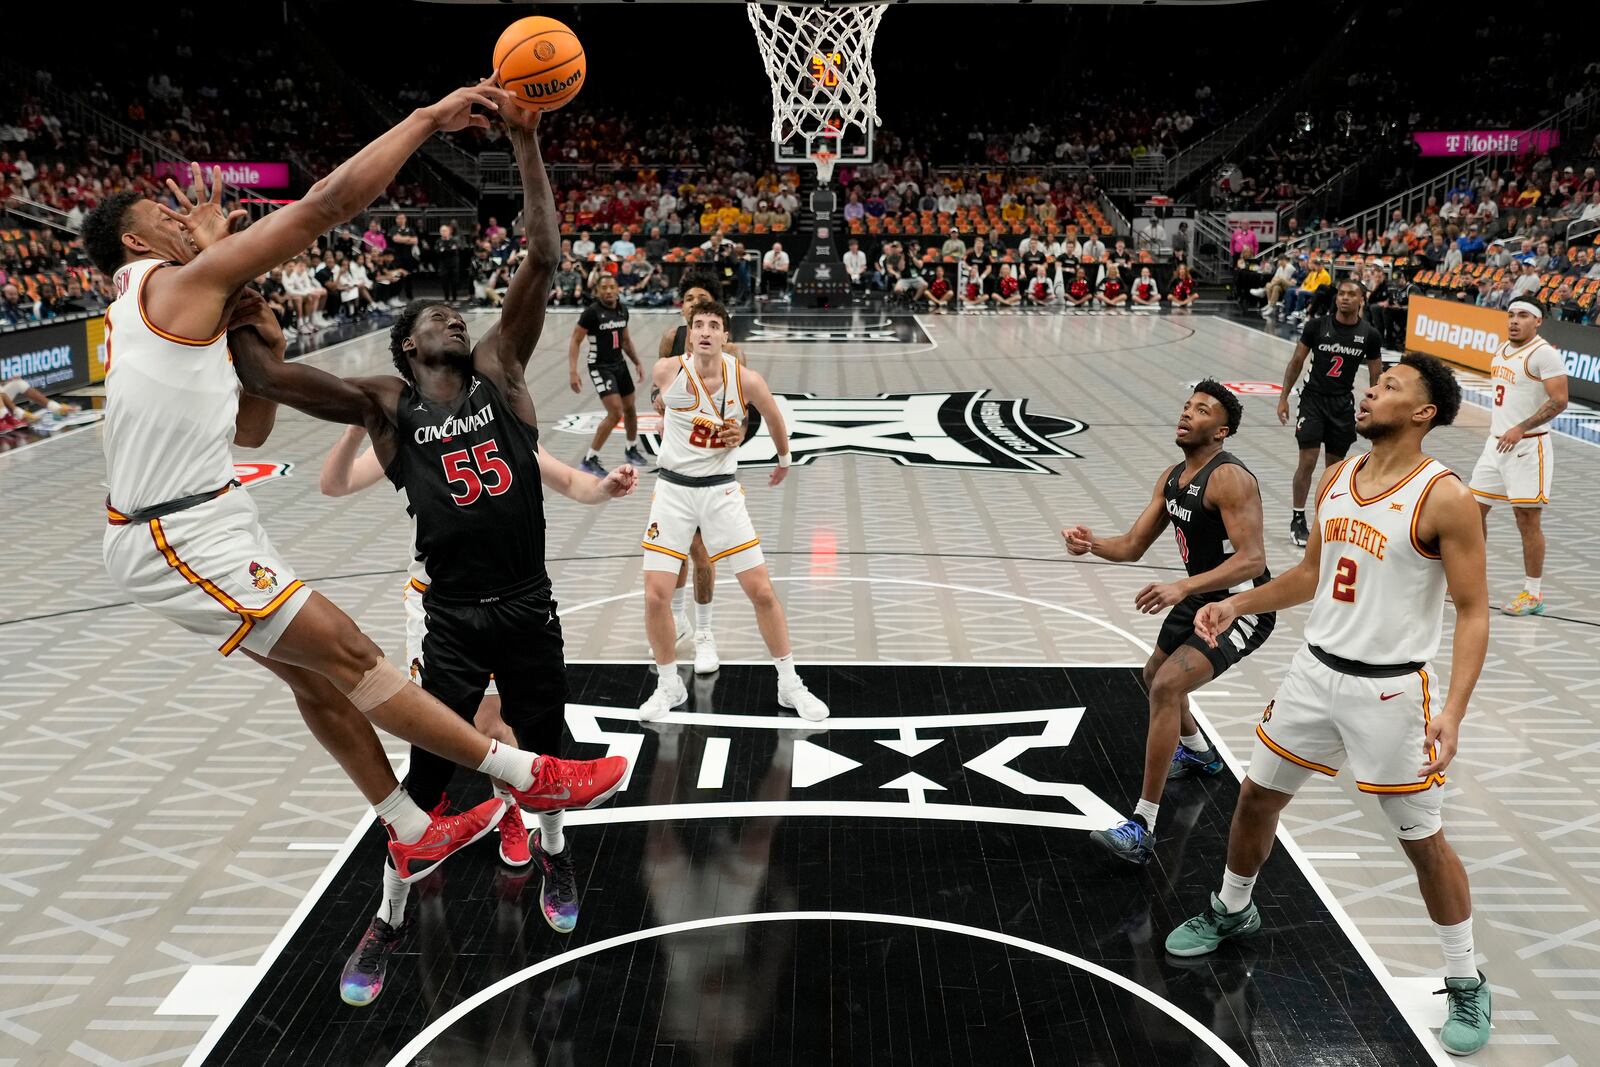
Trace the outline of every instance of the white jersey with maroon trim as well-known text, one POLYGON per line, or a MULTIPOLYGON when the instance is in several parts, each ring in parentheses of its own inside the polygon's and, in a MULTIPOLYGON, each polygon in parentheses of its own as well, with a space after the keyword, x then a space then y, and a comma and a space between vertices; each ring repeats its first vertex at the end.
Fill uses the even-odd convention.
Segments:
POLYGON ((678 356, 680 366, 674 380, 662 394, 665 411, 662 424, 659 467, 689 477, 707 477, 734 473, 737 466, 736 450, 722 446, 718 431, 723 423, 742 419, 746 405, 737 357, 720 352, 722 363, 722 387, 712 395, 695 369, 693 356, 678 356))
POLYGON ((170 265, 155 259, 142 259, 120 267, 112 278, 118 295, 106 313, 106 409, 104 442, 110 503, 124 513, 221 488, 234 478, 232 451, 240 387, 228 350, 225 331, 207 340, 186 339, 162 330, 149 320, 142 299, 143 287, 156 271, 170 265))
POLYGON ((1305 632, 1306 641, 1335 656, 1369 664, 1426 663, 1436 654, 1441 638, 1446 585, 1444 567, 1436 545, 1423 545, 1417 537, 1418 516, 1426 496, 1436 482, 1454 474, 1440 462, 1427 457, 1408 475, 1375 497, 1363 498, 1355 487, 1357 474, 1370 458, 1370 453, 1340 462, 1317 502, 1316 517, 1322 539, 1319 580, 1305 632))
MULTIPOLYGON (((1494 395, 1490 434, 1496 437, 1533 416, 1546 399, 1545 380, 1566 375, 1564 362, 1558 350, 1543 338, 1536 336, 1519 346, 1504 344, 1492 359, 1491 367, 1494 395)), ((1542 426, 1532 434, 1545 433, 1542 426)))

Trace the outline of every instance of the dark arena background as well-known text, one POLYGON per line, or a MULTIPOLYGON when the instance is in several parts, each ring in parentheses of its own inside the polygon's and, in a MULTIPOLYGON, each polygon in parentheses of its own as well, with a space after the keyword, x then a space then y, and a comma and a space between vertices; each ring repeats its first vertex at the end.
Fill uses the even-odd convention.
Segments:
MULTIPOLYGON (((1506 419, 1508 388, 1535 392, 1535 497, 1487 491, 1488 646, 1441 795, 1444 830, 1471 883, 1472 965, 1492 998, 1492 1028, 1471 1062, 1495 1067, 1589 1067, 1600 1062, 1600 54, 1590 12, 1540 0, 1486 10, 1397 3, 288 3, 73 16, 45 5, 7 12, 0 56, 0 1065, 1312 1065, 1451 1063, 1440 1027, 1477 1003, 1446 988, 1440 933, 1405 844, 1353 768, 1315 775, 1285 810, 1251 897, 1261 928, 1208 954, 1167 952, 1169 934, 1206 910, 1228 864, 1230 825, 1312 605, 1282 610, 1275 630, 1220 677, 1173 695, 1152 667, 1166 606, 1149 589, 1179 589, 1191 552, 1162 529, 1142 555, 1107 546, 1184 458, 1202 378, 1222 383, 1243 408, 1227 445, 1260 488, 1259 538, 1228 527, 1227 552, 1258 545, 1281 576, 1299 563, 1296 409, 1309 393, 1292 360, 1324 330, 1347 329, 1368 357, 1355 400, 1409 355, 1443 359, 1464 399, 1427 452, 1482 491, 1474 470, 1506 419), (521 341, 543 481, 541 542, 524 518, 482 528, 460 550, 485 575, 510 545, 539 543, 562 657, 522 633, 483 636, 510 713, 521 675, 548 683, 565 672, 565 709, 545 709, 554 757, 624 757, 614 796, 564 818, 577 927, 550 919, 547 854, 513 865, 518 826, 553 833, 535 811, 496 828, 413 882, 383 952, 363 941, 381 907, 388 835, 302 708, 310 681, 365 731, 346 694, 304 665, 298 695, 251 656, 283 603, 302 610, 292 577, 338 606, 398 669, 435 650, 447 588, 428 593, 408 508, 427 490, 466 508, 512 489, 511 465, 464 439, 454 467, 398 498, 355 434, 249 389, 255 363, 224 316, 207 334, 161 326, 178 304, 95 260, 177 259, 164 284, 315 211, 350 208, 261 269, 260 336, 282 334, 285 372, 390 380, 396 344, 456 329, 476 341, 535 302, 546 311, 521 341), (644 619, 674 412, 652 404, 652 374, 692 384, 683 290, 719 299, 762 418, 736 451, 739 486, 775 597, 748 596, 731 542, 714 566, 691 562, 673 652, 653 652, 644 619), (582 43, 577 92, 536 130, 552 204, 525 202, 524 135, 477 106, 483 124, 432 132, 358 205, 322 179, 459 88, 496 75, 495 42, 515 19, 557 19, 582 43), (130 467, 179 482, 218 437, 207 381, 242 384, 225 505, 256 511, 269 546, 248 523, 180 541, 214 499, 152 513, 116 496, 130 467), (1129 858, 1090 835, 1126 824, 1140 802, 1151 707, 1189 710, 1215 752, 1207 772, 1165 785, 1148 853, 1129 858), (191 632, 117 568, 119 527, 146 524, 168 593, 239 624, 237 638, 191 632), (799 675, 827 717, 797 714, 762 624, 782 610, 799 675), (1560 372, 1530 380, 1506 369, 1532 321, 1560 372), (357 1005, 347 981, 363 951, 386 968, 380 996, 357 1005), (658 667, 674 656, 688 696, 652 713, 658 667), (96 209, 127 192, 148 203, 99 227, 96 209), (213 235, 194 201, 239 216, 213 235)), ((1423 715, 1442 717, 1460 654, 1450 602, 1423 715)), ((491 780, 471 767, 449 781, 442 818, 492 801, 491 780)), ((404 780, 408 743, 380 729, 371 745, 404 780)))

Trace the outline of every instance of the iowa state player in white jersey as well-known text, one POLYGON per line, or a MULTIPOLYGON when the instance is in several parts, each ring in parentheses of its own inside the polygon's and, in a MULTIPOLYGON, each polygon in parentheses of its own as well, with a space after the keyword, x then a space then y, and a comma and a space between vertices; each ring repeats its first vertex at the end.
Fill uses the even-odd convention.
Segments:
POLYGON ((1206 910, 1168 935, 1166 950, 1179 958, 1209 954, 1228 937, 1254 933, 1262 923, 1251 897, 1257 875, 1271 851, 1280 812, 1313 774, 1333 777, 1348 762, 1362 791, 1375 794, 1416 873, 1419 889, 1444 949, 1448 1006, 1440 1041, 1454 1055, 1470 1054, 1489 1040, 1490 989, 1473 961, 1470 890, 1466 871, 1441 829, 1441 789, 1487 648, 1488 620, 1483 531, 1472 497, 1450 470, 1420 450, 1430 429, 1452 422, 1460 407, 1460 389, 1449 369, 1431 356, 1409 356, 1381 376, 1359 405, 1356 431, 1372 443, 1372 452, 1340 463, 1323 475, 1304 561, 1271 582, 1200 609, 1194 631, 1212 643, 1240 617, 1312 602, 1302 646, 1257 728, 1257 740, 1232 822, 1223 885, 1206 910), (1443 695, 1429 663, 1440 645, 1447 587, 1456 611, 1449 686, 1443 695))
POLYGON ((1507 307, 1507 341, 1493 357, 1491 368, 1494 402, 1489 436, 1471 477, 1470 488, 1479 503, 1485 527, 1493 504, 1504 502, 1512 507, 1522 544, 1525 579, 1524 588, 1502 608, 1506 615, 1543 615, 1542 575, 1546 546, 1541 514, 1551 495, 1554 467, 1554 445, 1546 426, 1568 407, 1569 391, 1564 362, 1560 353, 1537 333, 1543 318, 1542 308, 1528 300, 1516 300, 1507 307))
MULTIPOLYGON (((103 546, 108 572, 132 600, 217 643, 224 656, 240 649, 289 683, 306 723, 361 790, 390 834, 388 854, 401 881, 414 880, 496 825, 506 807, 497 799, 460 816, 432 818, 399 787, 372 723, 449 762, 476 768, 507 783, 518 800, 536 809, 583 806, 613 792, 624 767, 610 767, 599 782, 591 767, 492 743, 437 699, 411 684, 344 612, 300 582, 266 537, 248 493, 231 491, 231 451, 243 364, 230 366, 229 340, 264 351, 268 345, 249 328, 225 338, 232 305, 244 283, 297 254, 324 231, 355 216, 391 182, 403 163, 432 133, 488 123, 474 105, 497 110, 508 94, 485 83, 456 91, 439 104, 418 110, 321 181, 303 198, 235 235, 220 204, 220 174, 214 175, 212 197, 179 213, 133 195, 108 197, 85 221, 85 243, 98 268, 113 277, 119 294, 107 316, 107 456, 110 524, 103 546)), ((515 337, 485 353, 514 364, 515 337)), ((281 360, 281 336, 266 361, 281 360)))
POLYGON ((726 561, 753 605, 761 634, 778 670, 778 702, 817 722, 829 715, 825 703, 809 692, 795 670, 785 615, 773 588, 735 473, 738 459, 722 432, 726 424, 742 417, 747 400, 765 418, 779 458, 768 484, 775 487, 786 478, 790 462, 786 425, 765 380, 725 351, 729 322, 727 308, 713 299, 694 305, 689 325, 687 355, 658 360, 652 371, 653 384, 660 390, 664 408, 656 487, 643 539, 646 628, 658 671, 657 688, 640 708, 642 719, 656 720, 687 700, 688 690, 677 671, 672 597, 679 573, 698 528, 711 562, 726 561))

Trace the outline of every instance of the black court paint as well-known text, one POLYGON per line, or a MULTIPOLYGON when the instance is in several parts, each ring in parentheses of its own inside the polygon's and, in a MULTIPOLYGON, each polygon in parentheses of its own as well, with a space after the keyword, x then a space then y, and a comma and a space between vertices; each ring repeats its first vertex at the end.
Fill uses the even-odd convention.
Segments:
MULTIPOLYGON (((492 836, 413 888, 409 931, 378 1003, 360 1010, 338 1000, 337 973, 375 908, 383 842, 375 829, 362 840, 204 1061, 211 1064, 384 1063, 429 1025, 494 983, 559 954, 664 926, 679 930, 606 947, 517 981, 465 1010, 409 1062, 432 1064, 1208 1064, 1228 1062, 1171 1014, 1182 1011, 1249 1065, 1319 1063, 1390 1067, 1433 1062, 1292 859, 1275 852, 1256 889, 1264 931, 1198 961, 1166 958, 1164 935, 1204 905, 1220 874, 1237 783, 1229 777, 1174 786, 1163 803, 1156 862, 1136 870, 1100 854, 1078 825, 1100 805, 1129 811, 1139 784, 1145 698, 1136 671, 1126 668, 803 666, 810 687, 833 706, 826 730, 780 714, 771 668, 735 666, 691 683, 691 724, 642 725, 605 712, 636 707, 655 682, 645 666, 572 665, 569 728, 639 749, 631 784, 590 822, 568 829, 584 896, 579 928, 567 938, 551 932, 537 912, 538 879, 501 866, 492 836), (1026 946, 1063 951, 1117 975, 1115 982, 1026 946), (1005 945, 964 928, 1018 940, 1005 945)), ((458 773, 451 799, 460 808, 487 795, 481 777, 458 773)), ((572 743, 567 755, 599 756, 602 744, 572 743)))

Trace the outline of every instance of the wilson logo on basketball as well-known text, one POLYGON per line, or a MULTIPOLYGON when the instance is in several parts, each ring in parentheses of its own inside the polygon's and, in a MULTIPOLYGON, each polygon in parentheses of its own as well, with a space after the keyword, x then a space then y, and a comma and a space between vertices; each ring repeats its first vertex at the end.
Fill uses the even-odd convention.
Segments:
POLYGON ((544 81, 521 83, 519 87, 528 99, 536 101, 560 95, 577 85, 583 75, 583 71, 576 71, 565 78, 554 78, 544 81))

